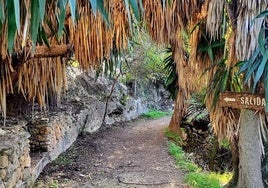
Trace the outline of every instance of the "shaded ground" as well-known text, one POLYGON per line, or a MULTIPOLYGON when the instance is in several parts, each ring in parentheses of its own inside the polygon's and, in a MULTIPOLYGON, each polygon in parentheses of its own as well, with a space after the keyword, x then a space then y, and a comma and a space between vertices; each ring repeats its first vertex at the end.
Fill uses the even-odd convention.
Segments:
POLYGON ((164 136, 164 128, 169 124, 170 117, 165 117, 157 120, 149 120, 141 119, 120 125, 107 128, 92 135, 86 135, 80 136, 70 149, 62 155, 54 162, 46 167, 40 176, 36 187, 65 187, 76 188, 81 187, 88 188, 92 187, 111 188, 131 187, 135 188, 144 187, 168 187, 172 187, 176 188, 187 187, 182 180, 182 172, 176 167, 173 158, 168 153, 167 140, 164 136))

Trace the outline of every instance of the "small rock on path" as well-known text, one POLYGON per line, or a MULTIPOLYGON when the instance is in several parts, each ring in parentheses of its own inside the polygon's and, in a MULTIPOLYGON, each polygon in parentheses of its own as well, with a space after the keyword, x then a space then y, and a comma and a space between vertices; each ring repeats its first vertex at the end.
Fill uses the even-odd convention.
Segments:
POLYGON ((36 187, 44 187, 53 182, 58 182, 58 187, 83 188, 141 188, 145 187, 160 188, 180 188, 187 187, 183 182, 183 173, 177 168, 173 159, 168 153, 167 140, 164 136, 164 130, 170 121, 170 117, 165 117, 155 120, 138 119, 133 122, 129 122, 119 126, 114 126, 98 132, 92 135, 86 135, 80 136, 76 142, 59 158, 58 163, 49 164, 40 175, 38 183, 36 187))

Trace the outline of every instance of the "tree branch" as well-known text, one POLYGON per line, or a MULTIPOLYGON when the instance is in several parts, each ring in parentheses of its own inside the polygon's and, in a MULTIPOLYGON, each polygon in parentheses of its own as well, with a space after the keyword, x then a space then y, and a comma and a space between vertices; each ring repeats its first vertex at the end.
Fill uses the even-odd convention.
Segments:
POLYGON ((16 66, 20 65, 20 63, 26 60, 26 61, 30 59, 37 58, 48 58, 61 57, 65 56, 74 52, 74 48, 72 44, 63 44, 59 45, 51 45, 50 47, 44 46, 36 46, 35 52, 32 55, 32 49, 31 47, 27 47, 24 49, 20 51, 16 52, 12 55, 13 62, 15 66, 18 65, 16 66))
POLYGON ((115 83, 116 85, 117 81, 121 75, 121 71, 116 77, 113 83, 112 87, 110 91, 110 94, 107 96, 105 106, 105 110, 102 121, 102 125, 106 124, 105 123, 106 118, 108 111, 108 104, 111 97, 115 88, 115 83))
MULTIPOLYGON (((73 45, 69 44, 68 45, 64 44, 60 45, 51 45, 50 47, 44 46, 36 46, 35 53, 33 54, 33 58, 46 58, 55 57, 64 56, 68 54, 73 53, 74 51, 73 45)), ((30 48, 29 48, 25 50, 27 51, 25 52, 29 52, 30 48)))

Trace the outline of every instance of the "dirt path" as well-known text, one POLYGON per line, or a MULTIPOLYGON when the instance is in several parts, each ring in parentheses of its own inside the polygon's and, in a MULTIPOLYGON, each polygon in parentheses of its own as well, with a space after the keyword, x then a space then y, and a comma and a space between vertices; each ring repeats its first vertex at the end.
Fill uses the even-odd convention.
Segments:
POLYGON ((48 187, 52 185, 58 185, 58 187, 83 188, 99 187, 104 188, 120 188, 129 187, 133 188, 146 187, 150 187, 154 188, 159 187, 187 187, 183 185, 182 176, 182 172, 176 168, 174 160, 168 153, 167 140, 164 136, 164 129, 168 123, 171 117, 166 117, 156 120, 148 120, 140 119, 123 125, 112 127, 98 133, 91 135, 80 136, 70 149, 55 162, 47 166, 44 170, 39 179, 39 185, 36 187, 48 187))

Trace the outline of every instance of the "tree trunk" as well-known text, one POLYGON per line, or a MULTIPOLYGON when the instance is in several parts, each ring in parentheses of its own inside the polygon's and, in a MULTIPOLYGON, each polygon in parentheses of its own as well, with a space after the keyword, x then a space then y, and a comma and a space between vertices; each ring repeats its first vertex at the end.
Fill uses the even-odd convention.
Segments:
POLYGON ((237 186, 239 173, 239 167, 238 169, 239 163, 239 153, 238 144, 238 140, 237 136, 234 135, 234 137, 232 141, 231 140, 231 145, 232 161, 233 174, 232 178, 226 186, 223 187, 230 188, 235 188, 237 186))
POLYGON ((212 148, 210 152, 208 164, 209 166, 209 170, 214 171, 215 169, 214 164, 215 166, 215 159, 217 154, 218 148, 219 150, 219 145, 218 138, 215 136, 216 137, 212 138, 212 144, 213 142, 212 148))
MULTIPOLYGON (((265 154, 262 164, 262 173, 263 181, 265 185, 266 188, 268 188, 268 141, 265 141, 265 145, 264 143, 265 149, 265 154)), ((266 136, 268 137, 267 133, 266 136)))
POLYGON ((262 179, 261 164, 261 148, 260 144, 262 141, 259 134, 259 130, 258 126, 259 118, 256 116, 254 111, 248 110, 241 110, 240 120, 241 120, 240 124, 239 141, 239 171, 238 184, 237 188, 262 188, 264 187, 262 179))
POLYGON ((169 131, 170 131, 177 134, 181 136, 182 134, 181 130, 180 129, 180 120, 178 120, 182 118, 178 117, 179 116, 177 111, 175 109, 177 108, 175 108, 170 122, 169 125, 169 131))
POLYGON ((173 114, 171 120, 169 124, 169 129, 170 131, 179 135, 182 136, 182 133, 180 127, 181 122, 182 118, 185 113, 185 110, 186 106, 185 106, 183 101, 185 101, 183 93, 180 89, 177 95, 176 101, 175 101, 173 114))

